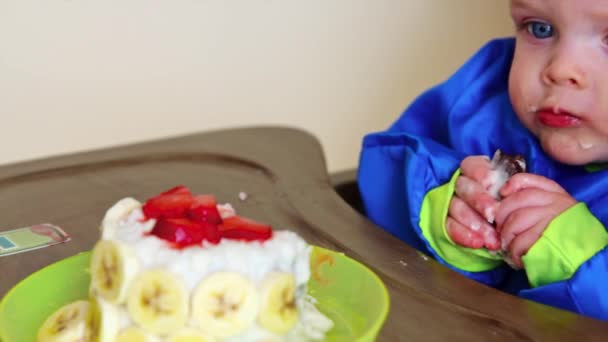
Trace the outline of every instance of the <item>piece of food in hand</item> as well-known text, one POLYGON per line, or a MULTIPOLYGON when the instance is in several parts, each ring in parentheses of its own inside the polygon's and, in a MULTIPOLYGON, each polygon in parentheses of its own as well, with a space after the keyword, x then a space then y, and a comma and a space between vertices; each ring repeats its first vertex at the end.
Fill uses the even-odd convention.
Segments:
POLYGON ((153 197, 143 204, 131 198, 121 200, 108 210, 101 224, 101 237, 94 247, 91 255, 89 300, 72 303, 53 314, 39 330, 39 341, 150 341, 154 342, 205 341, 303 341, 322 340, 334 323, 316 308, 314 299, 307 292, 307 284, 311 274, 310 254, 313 248, 294 232, 274 229, 269 225, 237 214, 231 204, 219 204, 213 195, 195 195, 185 186, 178 186, 153 197), (59 335, 59 339, 46 338, 59 335))
MULTIPOLYGON (((501 200, 500 190, 509 179, 509 178, 518 173, 526 172, 526 167, 527 167, 525 159, 520 154, 514 155, 504 154, 501 150, 497 150, 494 155, 491 161, 491 165, 495 179, 494 178, 492 184, 488 191, 492 196, 498 200, 501 200)), ((503 248, 495 253, 502 257, 505 262, 513 268, 517 268, 508 253, 503 246, 503 248)))
POLYGON ((488 191, 494 198, 499 199, 501 198, 499 194, 500 190, 510 177, 517 173, 526 172, 526 160, 520 155, 512 155, 504 154, 501 150, 497 150, 494 155, 491 161, 491 166, 494 173, 494 177, 493 182, 488 191))

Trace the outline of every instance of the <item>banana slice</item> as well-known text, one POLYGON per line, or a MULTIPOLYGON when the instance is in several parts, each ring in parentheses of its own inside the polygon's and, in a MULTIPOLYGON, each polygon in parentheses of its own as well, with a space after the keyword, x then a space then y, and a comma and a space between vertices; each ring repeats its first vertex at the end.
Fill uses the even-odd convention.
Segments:
POLYGON ((128 311, 134 321, 144 329, 156 334, 165 335, 180 329, 185 325, 188 314, 188 293, 184 283, 178 276, 163 270, 157 269, 147 271, 140 274, 133 282, 130 289, 127 304, 128 311))
POLYGON ((259 301, 255 285, 247 278, 237 273, 231 272, 219 272, 210 275, 201 282, 195 290, 192 300, 193 319, 201 330, 213 336, 223 338, 235 335, 243 331, 252 325, 257 314, 259 301))
POLYGON ((160 338, 154 335, 148 333, 144 330, 138 327, 132 326, 121 330, 116 338, 116 342, 161 342, 160 338))
POLYGON ((104 299, 114 304, 119 304, 125 301, 128 289, 132 280, 137 273, 139 268, 139 263, 135 254, 129 246, 114 240, 100 240, 95 246, 92 252, 90 268, 91 276, 91 292, 99 295, 104 299))
POLYGON ((64 305, 48 317, 39 329, 37 337, 37 342, 76 342, 81 340, 85 337, 87 325, 87 317, 89 310, 89 302, 85 300, 80 300, 64 305))
POLYGON ((87 332, 84 341, 91 342, 114 342, 119 329, 119 314, 117 309, 113 305, 98 297, 94 297, 90 299, 90 307, 87 319, 87 332))
POLYGON ((101 229, 101 239, 112 239, 119 225, 119 222, 123 220, 135 209, 141 207, 141 203, 134 199, 129 197, 120 200, 107 210, 102 222, 100 229, 101 229))
POLYGON ((216 340, 212 337, 208 336, 197 330, 189 328, 185 328, 169 336, 166 342, 215 342, 216 340))
POLYGON ((278 272, 272 272, 266 276, 261 285, 261 307, 258 322, 260 326, 274 333, 283 334, 287 332, 297 323, 299 316, 295 301, 295 297, 296 285, 294 276, 290 273, 278 272))

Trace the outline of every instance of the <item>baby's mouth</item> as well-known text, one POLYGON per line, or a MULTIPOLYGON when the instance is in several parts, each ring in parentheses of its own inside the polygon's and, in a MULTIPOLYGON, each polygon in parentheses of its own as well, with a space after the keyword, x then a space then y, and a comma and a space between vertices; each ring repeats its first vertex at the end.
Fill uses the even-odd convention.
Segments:
POLYGON ((576 125, 581 121, 578 117, 573 114, 569 112, 553 108, 542 108, 536 111, 538 119, 543 125, 554 128, 560 128, 571 127, 576 125))

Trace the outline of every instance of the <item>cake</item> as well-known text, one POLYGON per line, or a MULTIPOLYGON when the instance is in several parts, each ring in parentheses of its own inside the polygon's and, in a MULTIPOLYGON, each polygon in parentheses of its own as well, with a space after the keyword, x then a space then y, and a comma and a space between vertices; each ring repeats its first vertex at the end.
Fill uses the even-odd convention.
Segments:
MULTIPOLYGON (((500 201, 502 198, 500 195, 500 190, 509 179, 514 175, 518 173, 526 172, 527 165, 525 160, 522 155, 516 154, 512 155, 503 153, 501 150, 497 150, 494 155, 491 161, 491 168, 494 172, 494 178, 491 187, 487 190, 493 197, 500 201)), ((492 253, 500 256, 511 268, 518 269, 508 252, 505 247, 501 242, 501 249, 492 253)), ((491 223, 496 224, 492 219, 491 223)))
POLYGON ((48 317, 39 330, 38 341, 261 341, 301 341, 322 340, 333 323, 316 308, 314 299, 307 294, 307 283, 310 277, 310 255, 312 247, 294 232, 286 230, 274 230, 268 225, 237 215, 231 204, 218 204, 212 195, 194 195, 185 186, 178 186, 149 199, 143 204, 132 198, 121 199, 107 211, 101 223, 101 237, 91 252, 89 299, 66 304, 48 317))
POLYGON ((491 187, 487 190, 493 197, 500 200, 501 198, 499 192, 502 187, 508 180, 512 176, 517 173, 526 172, 526 161, 520 154, 512 155, 503 153, 501 150, 497 150, 494 155, 491 161, 491 168, 494 172, 494 178, 491 187))

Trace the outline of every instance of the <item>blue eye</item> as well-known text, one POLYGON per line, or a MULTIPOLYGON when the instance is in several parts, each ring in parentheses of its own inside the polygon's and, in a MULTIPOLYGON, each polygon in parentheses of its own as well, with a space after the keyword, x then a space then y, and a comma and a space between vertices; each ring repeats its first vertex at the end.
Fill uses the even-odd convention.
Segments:
POLYGON ((534 37, 538 39, 545 39, 550 37, 553 36, 553 28, 550 24, 536 21, 537 22, 529 22, 527 25, 527 31, 534 37))

